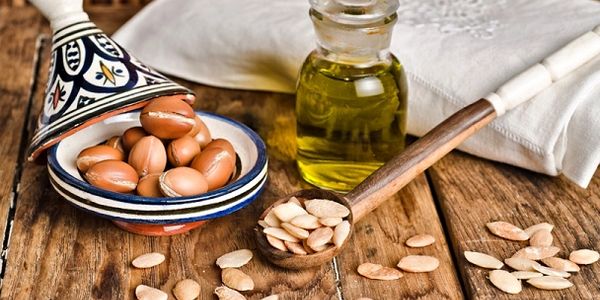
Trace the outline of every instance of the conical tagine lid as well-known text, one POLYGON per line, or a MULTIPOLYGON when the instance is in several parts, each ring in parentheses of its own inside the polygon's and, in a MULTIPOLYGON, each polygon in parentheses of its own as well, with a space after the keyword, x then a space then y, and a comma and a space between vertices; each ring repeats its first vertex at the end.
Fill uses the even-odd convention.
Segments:
POLYGON ((39 117, 36 129, 29 148, 29 160, 34 160, 46 149, 59 141, 83 128, 108 117, 144 106, 148 100, 160 96, 180 94, 183 100, 191 102, 195 99, 193 92, 171 81, 159 73, 146 66, 111 39, 92 23, 82 8, 82 0, 32 0, 31 2, 47 17, 53 30, 52 53, 47 87, 45 93, 43 109, 39 117))

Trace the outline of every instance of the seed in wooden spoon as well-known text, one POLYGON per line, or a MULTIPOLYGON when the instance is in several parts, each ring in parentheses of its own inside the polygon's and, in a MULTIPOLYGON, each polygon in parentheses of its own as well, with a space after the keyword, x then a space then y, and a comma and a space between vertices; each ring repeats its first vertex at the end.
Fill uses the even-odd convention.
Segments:
POLYGON ((324 244, 326 245, 316 246, 314 247, 316 248, 311 248, 316 252, 320 252, 324 251, 329 248, 330 248, 331 244, 324 244))
POLYGON ((167 300, 168 298, 168 294, 158 289, 144 285, 138 285, 135 290, 135 294, 137 299, 140 300, 167 300))
POLYGON ((571 282, 564 278, 555 276, 544 276, 542 277, 534 278, 527 280, 527 284, 528 283, 537 288, 545 290, 557 290, 564 289, 574 286, 571 282))
POLYGON ((302 205, 299 200, 295 197, 291 197, 288 201, 288 203, 291 203, 299 206, 302 207, 302 205))
POLYGON ((293 236, 299 239, 304 239, 308 238, 309 234, 310 234, 309 231, 293 225, 289 223, 281 223, 281 227, 293 236))
POLYGON ((282 251, 286 251, 288 250, 283 241, 277 238, 270 235, 265 235, 267 240, 270 245, 277 249, 282 251))
POLYGON ((535 271, 534 266, 535 265, 539 265, 539 263, 533 260, 521 257, 512 257, 504 260, 505 263, 512 268, 519 271, 535 271))
POLYGON ((469 251, 465 251, 464 254, 465 258, 471 263, 480 267, 491 269, 500 269, 504 265, 501 261, 490 255, 478 252, 469 251))
POLYGON ((540 265, 533 265, 534 269, 539 272, 545 275, 552 276, 554 276, 566 278, 570 277, 570 274, 567 272, 558 270, 540 265))
POLYGON ((279 205, 278 205, 272 209, 276 217, 283 222, 287 222, 291 221, 294 217, 305 214, 307 214, 306 210, 299 206, 293 203, 284 203, 279 205))
POLYGON ((274 227, 280 227, 281 220, 276 216, 273 209, 271 209, 267 214, 264 219, 264 220, 269 226, 274 227))
POLYGON ((538 272, 524 271, 515 271, 510 273, 516 278, 521 280, 525 280, 538 277, 542 277, 544 275, 538 272))
POLYGON ((160 264, 165 260, 165 256, 163 254, 154 252, 155 253, 149 253, 141 255, 136 258, 132 261, 132 265, 137 268, 149 268, 160 264))
POLYGON ((490 280, 494 286, 507 293, 514 294, 518 294, 522 289, 521 283, 515 276, 508 272, 503 270, 494 270, 490 272, 489 277, 490 280))
POLYGON ((228 268, 237 268, 241 267, 249 262, 253 257, 253 252, 247 249, 241 249, 239 250, 233 251, 225 254, 216 259, 216 263, 221 269, 228 268))
POLYGON ((288 250, 289 251, 295 254, 302 255, 307 255, 308 253, 300 243, 296 243, 292 242, 284 241, 285 246, 288 250))
POLYGON ((528 239, 529 235, 524 231, 520 228, 514 225, 507 222, 499 221, 495 222, 487 223, 486 226, 490 231, 492 233, 497 236, 510 240, 519 241, 523 241, 528 239))
POLYGON ((316 251, 317 251, 317 249, 326 244, 332 239, 334 233, 332 229, 328 227, 323 227, 314 230, 310 234, 306 241, 307 241, 307 245, 316 251))
POLYGON ((547 223, 540 223, 529 227, 524 230, 530 237, 537 231, 540 230, 546 230, 550 232, 553 230, 554 226, 554 225, 547 223))
POLYGON ((195 281, 191 279, 184 279, 177 283, 172 291, 177 300, 192 300, 198 298, 200 291, 200 285, 195 281))
POLYGON ((245 296, 244 296, 238 292, 225 286, 219 286, 214 290, 214 294, 220 299, 218 300, 246 300, 245 296))
POLYGON ((553 246, 539 247, 534 246, 530 246, 521 249, 514 254, 513 257, 521 257, 530 259, 535 260, 540 260, 549 257, 555 256, 560 250, 558 247, 553 246))
POLYGON ((277 300, 279 299, 278 295, 271 295, 266 297, 265 297, 260 300, 277 300))
POLYGON ((338 248, 342 246, 349 235, 350 233, 350 223, 347 221, 343 221, 343 222, 337 225, 334 230, 333 238, 332 238, 334 245, 338 248))
POLYGON ((402 258, 399 262, 397 266, 401 269, 408 272, 429 272, 433 271, 438 268, 439 264, 439 260, 436 258, 431 256, 417 255, 410 255, 402 258))
POLYGON ((263 220, 259 220, 258 222, 258 226, 259 225, 264 228, 271 227, 267 222, 263 220))
POLYGON ((400 278, 404 275, 400 271, 394 268, 385 267, 379 264, 368 263, 364 263, 359 265, 357 269, 358 273, 363 276, 370 279, 381 280, 395 280, 400 278))
MULTIPOLYGON (((315 253, 315 250, 314 250, 307 245, 306 240, 302 240, 302 245, 304 249, 307 253, 307 254, 311 254, 315 253)), ((325 245, 324 247, 326 247, 325 245)))
POLYGON ((322 226, 318 218, 309 214, 305 214, 307 215, 301 215, 294 218, 289 222, 293 225, 301 228, 310 230, 318 228, 322 226))
POLYGON ((411 237, 407 240, 406 240, 405 244, 409 247, 416 248, 429 246, 435 242, 435 238, 432 236, 428 234, 420 234, 411 237))
POLYGON ((563 271, 568 272, 578 272, 580 271, 580 267, 572 261, 556 257, 547 257, 549 258, 542 259, 542 262, 548 266, 554 269, 563 271))
POLYGON ((600 259, 600 254, 596 251, 588 249, 582 249, 574 251, 569 255, 569 260, 577 264, 582 265, 586 265, 594 263, 600 259))
POLYGON ((348 216, 350 212, 348 208, 341 204, 330 200, 316 199, 305 201, 305 206, 307 211, 311 214, 317 217, 322 218, 331 218, 333 217, 344 218, 348 216))
POLYGON ((544 230, 546 229, 542 229, 537 231, 530 237, 529 242, 531 246, 539 246, 537 247, 551 246, 553 241, 553 237, 550 231, 544 230))
POLYGON ((318 220, 322 225, 330 227, 334 227, 341 223, 344 220, 341 218, 335 217, 333 218, 322 218, 318 220))
POLYGON ((240 291, 249 291, 254 289, 254 283, 251 277, 246 274, 242 271, 238 269, 232 268, 223 269, 221 274, 222 282, 227 286, 233 289, 240 291))
POLYGON ((263 231, 265 234, 270 235, 279 239, 293 242, 297 242, 300 240, 299 239, 290 234, 285 230, 281 228, 273 227, 268 227, 270 228, 265 228, 263 231))

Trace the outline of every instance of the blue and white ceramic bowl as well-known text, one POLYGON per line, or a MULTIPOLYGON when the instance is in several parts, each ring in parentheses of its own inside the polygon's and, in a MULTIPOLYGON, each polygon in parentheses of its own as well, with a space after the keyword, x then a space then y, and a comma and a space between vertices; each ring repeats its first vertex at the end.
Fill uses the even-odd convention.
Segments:
MULTIPOLYGON (((64 139, 48 151, 48 169, 52 186, 60 194, 72 204, 83 210, 114 221, 123 228, 128 229, 126 225, 132 223, 161 226, 165 225, 170 228, 178 228, 177 226, 188 223, 196 223, 230 214, 246 206, 258 197, 267 179, 267 158, 265 144, 255 132, 243 124, 219 115, 203 112, 196 112, 206 124, 214 138, 225 138, 231 142, 237 152, 236 175, 229 184, 219 189, 198 196, 166 198, 152 198, 112 192, 95 187, 84 181, 76 167, 76 158, 80 151, 89 146, 101 143, 112 136, 121 134, 128 128, 139 125, 139 111, 115 116, 92 125, 64 139)), ((149 234, 143 230, 136 233, 149 234)))

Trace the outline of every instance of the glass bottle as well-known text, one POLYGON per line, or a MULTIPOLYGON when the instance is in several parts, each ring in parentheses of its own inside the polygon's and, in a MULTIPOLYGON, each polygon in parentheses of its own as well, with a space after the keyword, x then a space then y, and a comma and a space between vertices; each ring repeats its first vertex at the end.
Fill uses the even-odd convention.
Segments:
POLYGON ((298 78, 296 100, 297 130, 297 165, 302 176, 306 181, 322 188, 340 191, 349 191, 394 155, 404 149, 406 132, 407 84, 403 66, 389 50, 393 27, 397 19, 398 0, 310 0, 310 14, 317 38, 317 48, 309 54, 302 67, 298 78))

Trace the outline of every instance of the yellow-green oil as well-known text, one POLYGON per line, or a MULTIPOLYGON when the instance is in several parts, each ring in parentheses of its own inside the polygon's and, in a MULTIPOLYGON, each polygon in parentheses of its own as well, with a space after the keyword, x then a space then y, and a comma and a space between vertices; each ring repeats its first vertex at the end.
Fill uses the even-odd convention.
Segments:
POLYGON ((325 59, 314 50, 307 58, 301 70, 298 81, 296 100, 297 128, 297 164, 302 177, 307 181, 319 187, 339 191, 349 191, 393 156, 403 150, 405 145, 407 96, 407 84, 403 67, 391 53, 388 62, 380 61, 373 65, 362 66, 353 63, 333 62, 325 59))

